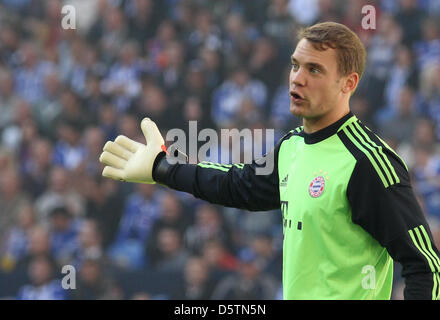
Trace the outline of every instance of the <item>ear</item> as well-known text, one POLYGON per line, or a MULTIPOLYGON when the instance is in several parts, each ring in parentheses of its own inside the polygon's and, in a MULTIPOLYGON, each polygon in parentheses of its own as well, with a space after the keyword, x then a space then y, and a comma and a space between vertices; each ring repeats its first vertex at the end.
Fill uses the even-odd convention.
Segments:
POLYGON ((354 72, 352 72, 352 73, 346 76, 342 84, 342 86, 341 91, 346 94, 348 93, 350 94, 354 93, 355 89, 356 89, 359 82, 359 77, 358 73, 354 72))

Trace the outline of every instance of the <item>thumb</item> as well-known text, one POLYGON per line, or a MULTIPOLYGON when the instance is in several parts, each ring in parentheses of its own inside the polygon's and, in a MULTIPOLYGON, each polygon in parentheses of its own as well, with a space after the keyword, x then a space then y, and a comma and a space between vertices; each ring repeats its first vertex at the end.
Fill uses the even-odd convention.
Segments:
POLYGON ((146 139, 147 144, 153 143, 156 144, 163 145, 164 141, 162 136, 156 124, 149 118, 144 118, 141 122, 141 129, 146 139))

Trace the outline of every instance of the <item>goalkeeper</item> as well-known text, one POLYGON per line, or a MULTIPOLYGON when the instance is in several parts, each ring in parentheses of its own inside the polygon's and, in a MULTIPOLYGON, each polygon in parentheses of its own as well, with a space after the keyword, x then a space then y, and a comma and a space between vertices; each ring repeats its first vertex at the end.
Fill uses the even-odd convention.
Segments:
POLYGON ((283 217, 283 299, 390 299, 393 277, 393 260, 402 264, 402 275, 405 279, 404 299, 440 299, 440 259, 427 222, 411 187, 408 169, 400 157, 382 140, 359 121, 349 108, 349 100, 356 88, 363 73, 366 56, 365 49, 356 34, 341 24, 326 22, 309 27, 299 32, 297 46, 291 58, 292 65, 289 80, 291 113, 303 119, 303 125, 287 133, 268 154, 250 164, 236 165, 171 163, 163 146, 164 142, 155 123, 147 118, 140 123, 146 139, 146 146, 122 136, 106 143, 100 161, 105 164, 102 176, 123 181, 143 183, 159 183, 176 190, 187 192, 212 203, 254 211, 281 209, 283 217), (256 169, 272 159, 275 167, 272 173, 263 175, 256 174, 256 169))

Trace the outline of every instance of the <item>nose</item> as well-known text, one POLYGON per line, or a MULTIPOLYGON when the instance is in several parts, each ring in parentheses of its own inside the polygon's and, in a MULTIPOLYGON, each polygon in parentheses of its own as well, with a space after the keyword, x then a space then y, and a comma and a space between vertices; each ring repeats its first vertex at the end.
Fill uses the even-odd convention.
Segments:
POLYGON ((296 86, 305 86, 306 84, 306 78, 304 70, 301 66, 298 70, 294 71, 293 69, 291 70, 290 79, 291 84, 295 85, 296 86))

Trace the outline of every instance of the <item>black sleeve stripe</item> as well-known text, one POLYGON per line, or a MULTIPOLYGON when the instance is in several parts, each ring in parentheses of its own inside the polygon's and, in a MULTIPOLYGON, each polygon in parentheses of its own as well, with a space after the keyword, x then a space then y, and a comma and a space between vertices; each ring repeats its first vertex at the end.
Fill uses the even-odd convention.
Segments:
POLYGON ((439 276, 440 268, 440 260, 438 256, 434 250, 431 243, 430 238, 423 225, 419 226, 409 230, 408 232, 412 241, 414 245, 418 250, 426 259, 433 275, 432 300, 440 299, 440 274, 439 276))
POLYGON ((353 124, 353 128, 364 140, 364 142, 370 146, 370 149, 375 149, 377 154, 386 168, 385 168, 390 174, 391 172, 391 178, 392 180, 390 184, 391 185, 395 184, 399 182, 399 179, 394 169, 389 160, 383 151, 383 146, 378 145, 373 142, 366 133, 364 129, 360 126, 358 122, 354 122, 353 124))
POLYGON ((440 272, 440 259, 434 251, 432 247, 430 239, 423 225, 419 226, 409 230, 408 232, 413 242, 416 247, 423 255, 427 260, 429 265, 432 272, 440 272))
POLYGON ((376 171, 383 184, 386 188, 396 184, 409 185, 409 176, 407 168, 403 161, 388 145, 370 130, 358 121, 356 121, 348 125, 338 132, 339 137, 346 147, 358 161, 364 158, 367 158, 376 171))
POLYGON ((345 146, 347 149, 353 156, 356 160, 358 160, 365 156, 363 152, 358 148, 355 145, 352 141, 343 130, 340 130, 337 134, 339 138, 345 146))
POLYGON ((346 127, 343 130, 352 141, 365 155, 369 160, 376 171, 379 177, 386 188, 393 184, 394 184, 389 171, 384 165, 381 160, 378 156, 377 150, 371 148, 365 141, 363 137, 358 135, 358 133, 354 131, 354 126, 355 125, 351 124, 346 127))
POLYGON ((408 169, 405 163, 401 157, 388 145, 378 136, 373 132, 359 120, 357 121, 360 127, 364 129, 364 131, 375 144, 383 147, 385 151, 390 154, 390 156, 394 158, 407 172, 409 170, 408 169))

